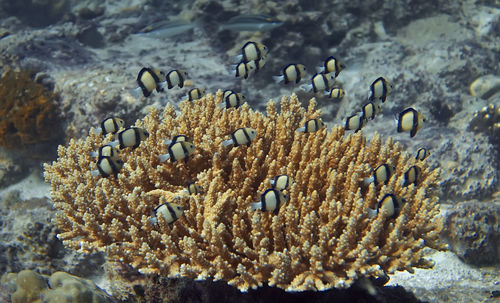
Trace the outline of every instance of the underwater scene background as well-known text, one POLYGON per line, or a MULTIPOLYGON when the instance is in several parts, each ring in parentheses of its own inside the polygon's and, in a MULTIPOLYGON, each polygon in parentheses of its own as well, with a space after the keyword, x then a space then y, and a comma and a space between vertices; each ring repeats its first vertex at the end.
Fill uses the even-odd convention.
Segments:
POLYGON ((497 302, 500 296, 500 190, 498 182, 500 134, 500 4, 496 1, 301 1, 148 1, 2 0, 0 4, 0 302, 263 302, 273 300, 296 302, 497 302), (93 155, 101 146, 115 141, 117 155, 93 155), (101 124, 109 117, 117 125, 101 124))

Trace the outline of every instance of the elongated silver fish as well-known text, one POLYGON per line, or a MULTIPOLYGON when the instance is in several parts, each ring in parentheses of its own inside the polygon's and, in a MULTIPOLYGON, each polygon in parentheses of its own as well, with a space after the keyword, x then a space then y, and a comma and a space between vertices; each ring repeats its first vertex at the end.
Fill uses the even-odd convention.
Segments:
POLYGON ((240 15, 230 18, 227 22, 223 23, 218 27, 218 31, 227 30, 238 32, 239 31, 261 31, 270 30, 280 26, 284 23, 279 20, 266 15, 250 14, 246 14, 244 15, 240 15))
POLYGON ((163 21, 152 24, 145 27, 139 31, 136 35, 145 37, 158 38, 167 38, 176 36, 184 33, 190 30, 195 28, 197 26, 196 22, 190 22, 182 20, 170 20, 168 21, 163 21))

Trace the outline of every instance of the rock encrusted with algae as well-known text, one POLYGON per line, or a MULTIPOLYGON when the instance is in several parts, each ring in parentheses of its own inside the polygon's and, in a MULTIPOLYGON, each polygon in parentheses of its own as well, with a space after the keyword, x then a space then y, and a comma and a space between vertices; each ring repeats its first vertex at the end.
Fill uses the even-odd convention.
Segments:
POLYGON ((91 281, 74 276, 64 272, 55 272, 49 277, 43 276, 31 270, 23 270, 18 273, 9 273, 2 276, 1 283, 12 289, 11 299, 12 303, 34 303, 38 302, 57 303, 65 302, 70 303, 102 303, 113 302, 109 296, 103 291, 98 288, 91 281))
POLYGON ((467 263, 478 265, 492 265, 500 263, 500 203, 497 199, 488 203, 476 202, 473 201, 460 203, 456 205, 446 213, 446 218, 445 223, 446 229, 443 233, 452 250, 463 260, 467 263))
POLYGON ((210 95, 194 102, 180 102, 180 114, 169 104, 162 113, 155 109, 136 125, 147 129, 151 136, 134 150, 124 150, 120 155, 125 164, 117 178, 93 178, 90 171, 96 167, 89 153, 113 138, 90 133, 87 138, 69 141, 68 147, 60 146, 58 160, 45 166, 45 179, 51 183, 53 204, 59 211, 55 221, 61 231, 58 236, 66 246, 85 252, 106 251, 108 260, 130 265, 144 273, 178 277, 223 280, 243 291, 267 284, 291 291, 322 290, 334 287, 345 288, 361 277, 378 277, 400 270, 432 266, 423 257, 423 247, 443 248, 438 239, 442 226, 435 192, 439 172, 429 168, 426 162, 421 163, 422 173, 417 185, 403 186, 403 174, 416 161, 389 138, 384 144, 378 134, 368 143, 361 134, 346 134, 340 125, 309 134, 294 131, 306 121, 320 116, 313 98, 307 110, 302 108, 296 95, 281 98, 280 108, 272 101, 268 103, 266 115, 252 110, 246 104, 237 109, 222 109, 217 105, 222 102, 222 92, 210 95), (251 210, 250 206, 270 186, 269 179, 279 174, 287 174, 296 182, 287 191, 290 200, 280 210, 279 214, 251 210), (197 148, 188 162, 159 162, 157 155, 166 153, 164 140, 180 134, 188 136, 197 148), (393 193, 407 200, 396 219, 387 219, 382 213, 375 217, 368 216, 368 208, 376 208, 377 203, 386 193, 393 193), (174 199, 185 208, 184 215, 170 226, 161 219, 154 225, 150 220, 152 211, 156 206, 174 199), (250 146, 226 147, 221 144, 238 127, 251 127, 257 131, 257 136, 250 146), (371 175, 372 169, 383 163, 393 163, 398 169, 387 185, 366 185, 363 180, 371 175), (187 183, 195 181, 206 190, 203 195, 189 196, 183 193, 187 183))

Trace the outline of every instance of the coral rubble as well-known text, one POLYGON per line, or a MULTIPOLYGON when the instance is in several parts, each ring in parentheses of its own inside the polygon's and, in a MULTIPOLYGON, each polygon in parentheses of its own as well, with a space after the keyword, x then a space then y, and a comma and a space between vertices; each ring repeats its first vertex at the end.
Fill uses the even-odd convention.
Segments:
POLYGON ((167 106, 163 114, 155 109, 136 125, 147 128, 150 136, 138 149, 121 152, 125 165, 117 178, 93 178, 90 171, 95 164, 89 153, 109 139, 93 133, 84 139, 70 141, 67 147, 59 146, 59 160, 45 166, 45 179, 51 183, 53 204, 59 211, 55 221, 61 232, 58 236, 66 246, 82 251, 106 251, 109 260, 130 264, 144 273, 154 273, 175 277, 185 276, 200 279, 223 280, 243 291, 266 283, 288 290, 322 290, 334 287, 347 287, 362 275, 378 277, 395 271, 430 266, 422 257, 424 246, 441 248, 438 238, 443 223, 437 216, 439 209, 434 191, 439 173, 422 163, 422 174, 417 186, 403 187, 403 172, 416 162, 390 139, 384 144, 377 135, 368 144, 361 134, 348 134, 339 126, 309 134, 294 132, 304 121, 320 116, 313 98, 307 110, 301 107, 296 96, 282 98, 280 115, 274 101, 267 104, 267 115, 253 111, 246 104, 239 109, 221 110, 222 94, 219 90, 215 99, 212 94, 194 102, 180 102, 181 114, 177 115, 173 106, 167 106), (289 201, 278 214, 250 210, 250 206, 269 185, 269 179, 282 172, 290 175, 296 183, 288 190, 289 201), (188 162, 160 163, 156 156, 165 152, 163 140, 181 133, 191 138, 197 149, 188 162), (378 200, 391 191, 407 200, 397 219, 386 219, 384 215, 369 217, 367 207, 375 208, 378 200), (184 215, 172 225, 150 223, 151 213, 156 206, 173 199, 184 206, 184 215), (399 169, 386 186, 365 185, 363 181, 376 166, 386 162, 393 163, 399 169), (258 134, 251 146, 226 147, 221 144, 234 129, 242 126, 255 128, 258 134), (203 196, 190 196, 183 194, 184 186, 194 179, 207 191, 203 196))

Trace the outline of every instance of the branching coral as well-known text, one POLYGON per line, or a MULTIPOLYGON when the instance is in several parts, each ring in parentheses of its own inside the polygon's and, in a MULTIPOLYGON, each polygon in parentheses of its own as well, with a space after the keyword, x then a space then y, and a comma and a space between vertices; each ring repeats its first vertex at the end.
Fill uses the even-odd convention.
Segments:
POLYGON ((10 70, 3 74, 0 80, 0 145, 7 148, 21 148, 31 144, 49 141, 56 139, 62 135, 59 117, 59 111, 55 102, 56 96, 42 85, 32 80, 32 72, 17 72, 10 70))
POLYGON ((156 109, 136 124, 147 129, 151 136, 135 150, 124 150, 120 155, 126 163, 117 178, 93 178, 90 173, 95 164, 89 153, 113 138, 92 134, 83 139, 70 141, 67 147, 59 146, 59 160, 45 166, 45 179, 51 183, 53 204, 60 211, 55 221, 61 230, 59 236, 67 246, 83 251, 106 251, 109 259, 130 264, 144 273, 155 273, 172 277, 184 276, 202 279, 224 280, 243 291, 266 283, 288 290, 320 290, 336 287, 348 287, 360 276, 379 276, 399 270, 431 266, 422 257, 424 246, 441 248, 438 237, 443 221, 437 217, 439 209, 433 190, 439 173, 430 169, 424 160, 418 185, 403 186, 403 174, 416 161, 390 139, 384 144, 376 134, 368 144, 362 134, 345 134, 340 125, 310 133, 295 132, 306 121, 320 116, 313 98, 306 111, 295 95, 282 99, 279 112, 276 103, 269 101, 266 115, 253 111, 246 104, 237 109, 223 109, 216 105, 223 101, 220 90, 215 97, 210 95, 194 102, 182 101, 179 116, 172 105, 168 105, 162 114, 156 109), (295 182, 287 191, 290 200, 275 214, 271 212, 252 211, 250 207, 270 185, 268 180, 279 174, 288 174, 295 182), (157 155, 165 153, 164 139, 183 133, 193 140, 196 150, 187 162, 159 162, 157 155), (406 203, 396 219, 387 219, 381 214, 375 217, 368 216, 368 208, 376 208, 378 200, 389 192, 406 198, 406 203), (160 219, 157 225, 150 222, 152 210, 164 202, 173 200, 185 208, 184 215, 170 226, 160 219), (221 143, 238 127, 251 127, 257 131, 257 136, 250 146, 226 147, 221 143), (398 169, 387 185, 364 184, 363 179, 369 177, 373 169, 383 163, 392 163, 398 169), (205 194, 188 196, 182 192, 188 183, 195 181, 205 189, 205 194))

